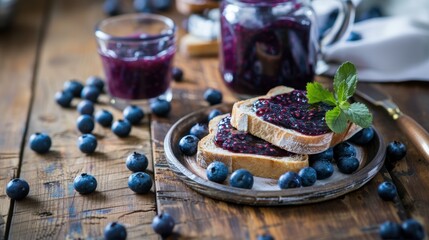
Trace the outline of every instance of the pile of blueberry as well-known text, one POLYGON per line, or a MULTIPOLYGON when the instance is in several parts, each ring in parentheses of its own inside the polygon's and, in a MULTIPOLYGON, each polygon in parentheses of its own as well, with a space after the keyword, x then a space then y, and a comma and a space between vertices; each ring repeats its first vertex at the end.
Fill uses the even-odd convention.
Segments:
POLYGON ((413 219, 408 219, 399 224, 395 222, 387 221, 383 223, 379 226, 379 234, 382 239, 400 239, 419 240, 423 240, 425 237, 425 232, 423 227, 421 223, 413 219))

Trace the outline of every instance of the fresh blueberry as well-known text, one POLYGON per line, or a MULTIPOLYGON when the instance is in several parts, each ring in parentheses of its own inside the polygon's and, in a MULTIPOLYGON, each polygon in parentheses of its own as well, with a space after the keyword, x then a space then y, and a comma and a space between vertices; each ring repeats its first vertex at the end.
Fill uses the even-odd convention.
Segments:
POLYGON ((152 6, 155 10, 160 11, 165 11, 169 9, 171 5, 171 0, 154 0, 156 1, 152 1, 152 6))
POLYGON ((133 2, 133 6, 135 11, 141 13, 148 13, 152 12, 151 3, 150 5, 150 0, 134 0, 133 2))
POLYGON ((241 188, 250 189, 253 187, 254 179, 253 175, 248 171, 244 169, 238 169, 231 174, 230 179, 230 185, 234 187, 241 188))
POLYGON ((290 171, 280 176, 280 177, 278 181, 278 184, 281 189, 296 188, 300 187, 301 185, 301 180, 298 174, 294 172, 290 171))
POLYGON ((338 144, 333 148, 334 158, 336 160, 337 160, 342 157, 351 156, 356 156, 356 150, 354 146, 347 142, 342 142, 338 144))
POLYGON ((93 130, 95 126, 94 120, 93 120, 92 116, 88 115, 82 115, 78 117, 77 122, 77 126, 78 130, 82 133, 91 133, 93 130))
POLYGON ((305 167, 300 170, 298 174, 301 179, 301 185, 305 187, 314 185, 317 179, 317 175, 316 170, 311 167, 305 167))
POLYGON ((104 127, 110 127, 113 121, 113 115, 108 111, 103 109, 96 112, 95 118, 98 123, 104 127))
POLYGON ((119 137, 125 137, 129 135, 131 131, 131 125, 127 120, 123 120, 122 119, 115 121, 112 125, 111 129, 113 133, 119 137))
POLYGON ((425 235, 425 233, 422 224, 421 224, 417 221, 413 219, 409 219, 405 221, 401 224, 403 236, 406 239, 416 240, 420 240, 424 239, 425 235))
POLYGON ((162 99, 158 99, 154 101, 149 105, 153 114, 160 117, 166 117, 169 113, 171 109, 171 103, 166 100, 162 99))
POLYGON ((386 181, 385 181, 378 186, 378 194, 383 200, 388 201, 393 201, 397 195, 397 191, 396 187, 392 182, 386 181))
POLYGON ((91 76, 87 78, 86 83, 87 86, 95 86, 99 91, 101 94, 104 90, 104 82, 100 77, 96 76, 91 76))
POLYGON ((121 9, 120 8, 120 4, 119 0, 105 0, 104 4, 103 5, 103 9, 104 13, 110 16, 114 16, 120 14, 121 9))
POLYGON ((201 139, 207 135, 208 135, 209 132, 207 124, 200 123, 196 123, 190 130, 190 134, 195 136, 200 139, 201 139))
POLYGON ((112 222, 108 224, 107 224, 105 228, 104 229, 104 239, 107 240, 125 240, 127 236, 127 232, 125 226, 117 222, 112 222))
POLYGON ((206 174, 208 179, 211 181, 219 183, 221 183, 225 181, 228 175, 228 169, 226 165, 223 162, 215 161, 211 163, 210 163, 206 170, 206 174))
POLYGON ((214 110, 211 110, 208 116, 208 121, 209 121, 216 117, 217 116, 221 115, 222 113, 221 111, 217 109, 212 109, 214 110))
POLYGON ((81 194, 88 194, 94 192, 97 187, 97 181, 95 177, 91 175, 86 173, 82 173, 75 178, 73 184, 74 189, 81 194))
POLYGON ((69 80, 64 83, 64 90, 67 91, 71 92, 74 97, 79 97, 81 96, 81 92, 83 88, 84 87, 82 83, 76 80, 69 80))
POLYGON ((94 111, 94 106, 93 102, 92 102, 88 100, 84 100, 80 102, 77 107, 78 112, 83 115, 83 114, 92 115, 93 115, 94 111))
POLYGON ((133 191, 139 194, 141 194, 148 193, 150 190, 152 186, 152 180, 150 176, 146 173, 142 172, 136 172, 129 176, 128 181, 128 187, 133 191))
POLYGON ((70 107, 71 103, 73 99, 73 94, 69 91, 60 91, 55 94, 55 99, 57 103, 58 104, 62 107, 67 108, 65 107, 70 107))
POLYGON ((192 156, 196 154, 197 150, 198 143, 199 139, 193 135, 185 135, 179 142, 179 148, 182 152, 184 154, 188 156, 192 156))
POLYGON ((172 217, 172 216, 167 213, 162 213, 156 216, 155 216, 152 222, 152 227, 155 232, 160 235, 164 238, 170 235, 173 231, 175 224, 174 220, 172 217))
POLYGON ((374 129, 371 127, 367 128, 365 128, 360 131, 353 136, 348 140, 351 142, 360 145, 365 145, 367 144, 373 139, 374 135, 374 129))
POLYGON ((402 159, 404 157, 405 157, 407 150, 405 144, 401 143, 403 142, 395 141, 394 141, 389 143, 386 149, 386 157, 389 162, 395 162, 402 159))
POLYGON ((46 153, 49 151, 52 144, 51 139, 48 134, 42 133, 37 133, 39 132, 32 134, 29 139, 29 145, 32 150, 36 152, 41 154, 46 153))
POLYGON ((210 88, 204 92, 204 99, 211 105, 213 105, 218 104, 222 102, 222 97, 223 99, 222 93, 218 90, 210 88))
POLYGON ((357 41, 362 39, 362 37, 360 33, 352 31, 349 36, 348 35, 347 41, 357 41))
POLYGON ((148 166, 148 161, 147 157, 143 154, 136 152, 134 152, 128 156, 126 160, 126 165, 129 170, 135 172, 140 172, 145 171, 148 166))
POLYGON ((29 184, 24 179, 18 178, 14 178, 7 184, 6 189, 6 193, 8 197, 14 200, 20 200, 26 197, 28 194, 30 190, 29 184))
POLYGON ((392 221, 387 221, 385 222, 379 226, 379 234, 382 239, 401 239, 401 227, 398 223, 390 222, 392 221))
POLYGON ((341 158, 337 160, 337 166, 340 172, 347 174, 350 174, 354 172, 358 169, 360 163, 358 159, 356 157, 352 156, 348 156, 344 157, 341 157, 341 158))
POLYGON ((181 82, 183 79, 183 74, 184 76, 182 69, 181 69, 177 67, 173 67, 171 71, 172 74, 172 78, 177 82, 181 82))
POLYGON ((123 111, 123 115, 124 119, 128 120, 130 123, 134 125, 140 123, 144 116, 145 115, 143 111, 140 107, 133 105, 129 106, 127 106, 123 111))
POLYGON ((317 160, 325 160, 330 161, 332 160, 334 155, 333 148, 328 148, 328 149, 320 153, 309 155, 309 157, 310 161, 317 160))
POLYGON ((267 233, 262 234, 264 235, 259 235, 257 236, 257 240, 274 240, 274 238, 271 234, 267 233))
POLYGON ((78 146, 81 152, 89 154, 94 152, 97 146, 97 140, 94 135, 90 134, 84 134, 78 138, 78 146))
POLYGON ((328 178, 333 175, 334 169, 330 161, 324 160, 317 160, 313 162, 312 161, 311 167, 316 171, 317 177, 318 180, 322 180, 328 178))
POLYGON ((100 94, 100 92, 97 87, 90 85, 84 87, 81 93, 81 98, 94 102, 94 103, 98 101, 97 100, 100 94))

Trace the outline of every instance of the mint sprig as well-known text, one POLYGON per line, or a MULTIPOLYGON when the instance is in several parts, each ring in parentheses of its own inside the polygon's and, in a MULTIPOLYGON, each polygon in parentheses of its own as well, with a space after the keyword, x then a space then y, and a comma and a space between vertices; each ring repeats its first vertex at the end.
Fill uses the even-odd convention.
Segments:
POLYGON ((351 62, 344 62, 338 69, 334 77, 333 88, 334 86, 334 92, 330 92, 329 90, 324 88, 321 84, 316 82, 307 84, 306 88, 308 101, 311 104, 322 102, 334 107, 325 113, 325 118, 327 125, 333 132, 338 133, 344 132, 350 122, 354 123, 363 128, 367 128, 371 125, 373 117, 368 108, 363 104, 358 102, 352 103, 348 101, 355 93, 358 81, 356 68, 351 62))

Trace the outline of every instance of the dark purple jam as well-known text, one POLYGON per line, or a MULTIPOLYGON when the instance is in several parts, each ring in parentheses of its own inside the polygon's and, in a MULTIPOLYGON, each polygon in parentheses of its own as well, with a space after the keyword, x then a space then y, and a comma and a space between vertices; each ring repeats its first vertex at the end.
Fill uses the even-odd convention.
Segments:
MULTIPOLYGON (((260 23, 250 24, 250 20, 240 22, 238 14, 235 18, 227 19, 231 13, 226 8, 224 3, 221 19, 221 28, 222 36, 220 69, 226 85, 236 93, 247 95, 262 95, 275 86, 284 85, 299 89, 304 90, 307 83, 313 81, 316 62, 316 44, 313 42, 311 20, 305 16, 276 16, 271 7, 259 7, 257 15, 262 19, 260 23)), ((283 1, 272 1, 275 2, 285 2, 283 1)))
POLYGON ((229 115, 224 118, 218 123, 218 128, 217 132, 215 136, 215 143, 217 146, 229 151, 237 153, 243 153, 263 155, 272 156, 276 156, 280 157, 293 155, 293 153, 287 151, 279 148, 261 139, 242 131, 237 130, 233 128, 230 122, 231 116, 229 115))
POLYGON ((319 135, 327 133, 331 131, 327 125, 325 119, 325 113, 333 107, 323 103, 309 104, 306 96, 306 92, 301 90, 295 90, 289 93, 277 95, 267 99, 260 99, 253 104, 253 109, 259 117, 266 121, 285 128, 292 129, 306 135, 319 135))

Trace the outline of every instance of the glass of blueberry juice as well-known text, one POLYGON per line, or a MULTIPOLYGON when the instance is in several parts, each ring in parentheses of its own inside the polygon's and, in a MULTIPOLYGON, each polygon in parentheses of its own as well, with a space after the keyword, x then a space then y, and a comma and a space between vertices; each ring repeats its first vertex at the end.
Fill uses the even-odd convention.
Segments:
POLYGON ((102 21, 96 26, 95 33, 98 45, 98 52, 101 58, 106 78, 107 91, 111 98, 111 104, 119 106, 125 106, 131 102, 141 105, 146 108, 151 101, 158 98, 164 99, 170 101, 172 97, 170 87, 172 62, 176 51, 176 25, 171 19, 160 15, 139 13, 141 14, 127 14, 109 18, 102 21))
POLYGON ((354 7, 351 0, 338 0, 339 14, 333 27, 323 38, 319 39, 319 34, 316 17, 309 0, 224 0, 221 4, 221 34, 220 55, 220 71, 225 84, 238 97, 243 99, 265 94, 275 86, 284 85, 298 89, 305 90, 307 83, 313 81, 322 48, 344 39, 349 30, 354 18, 354 7))

